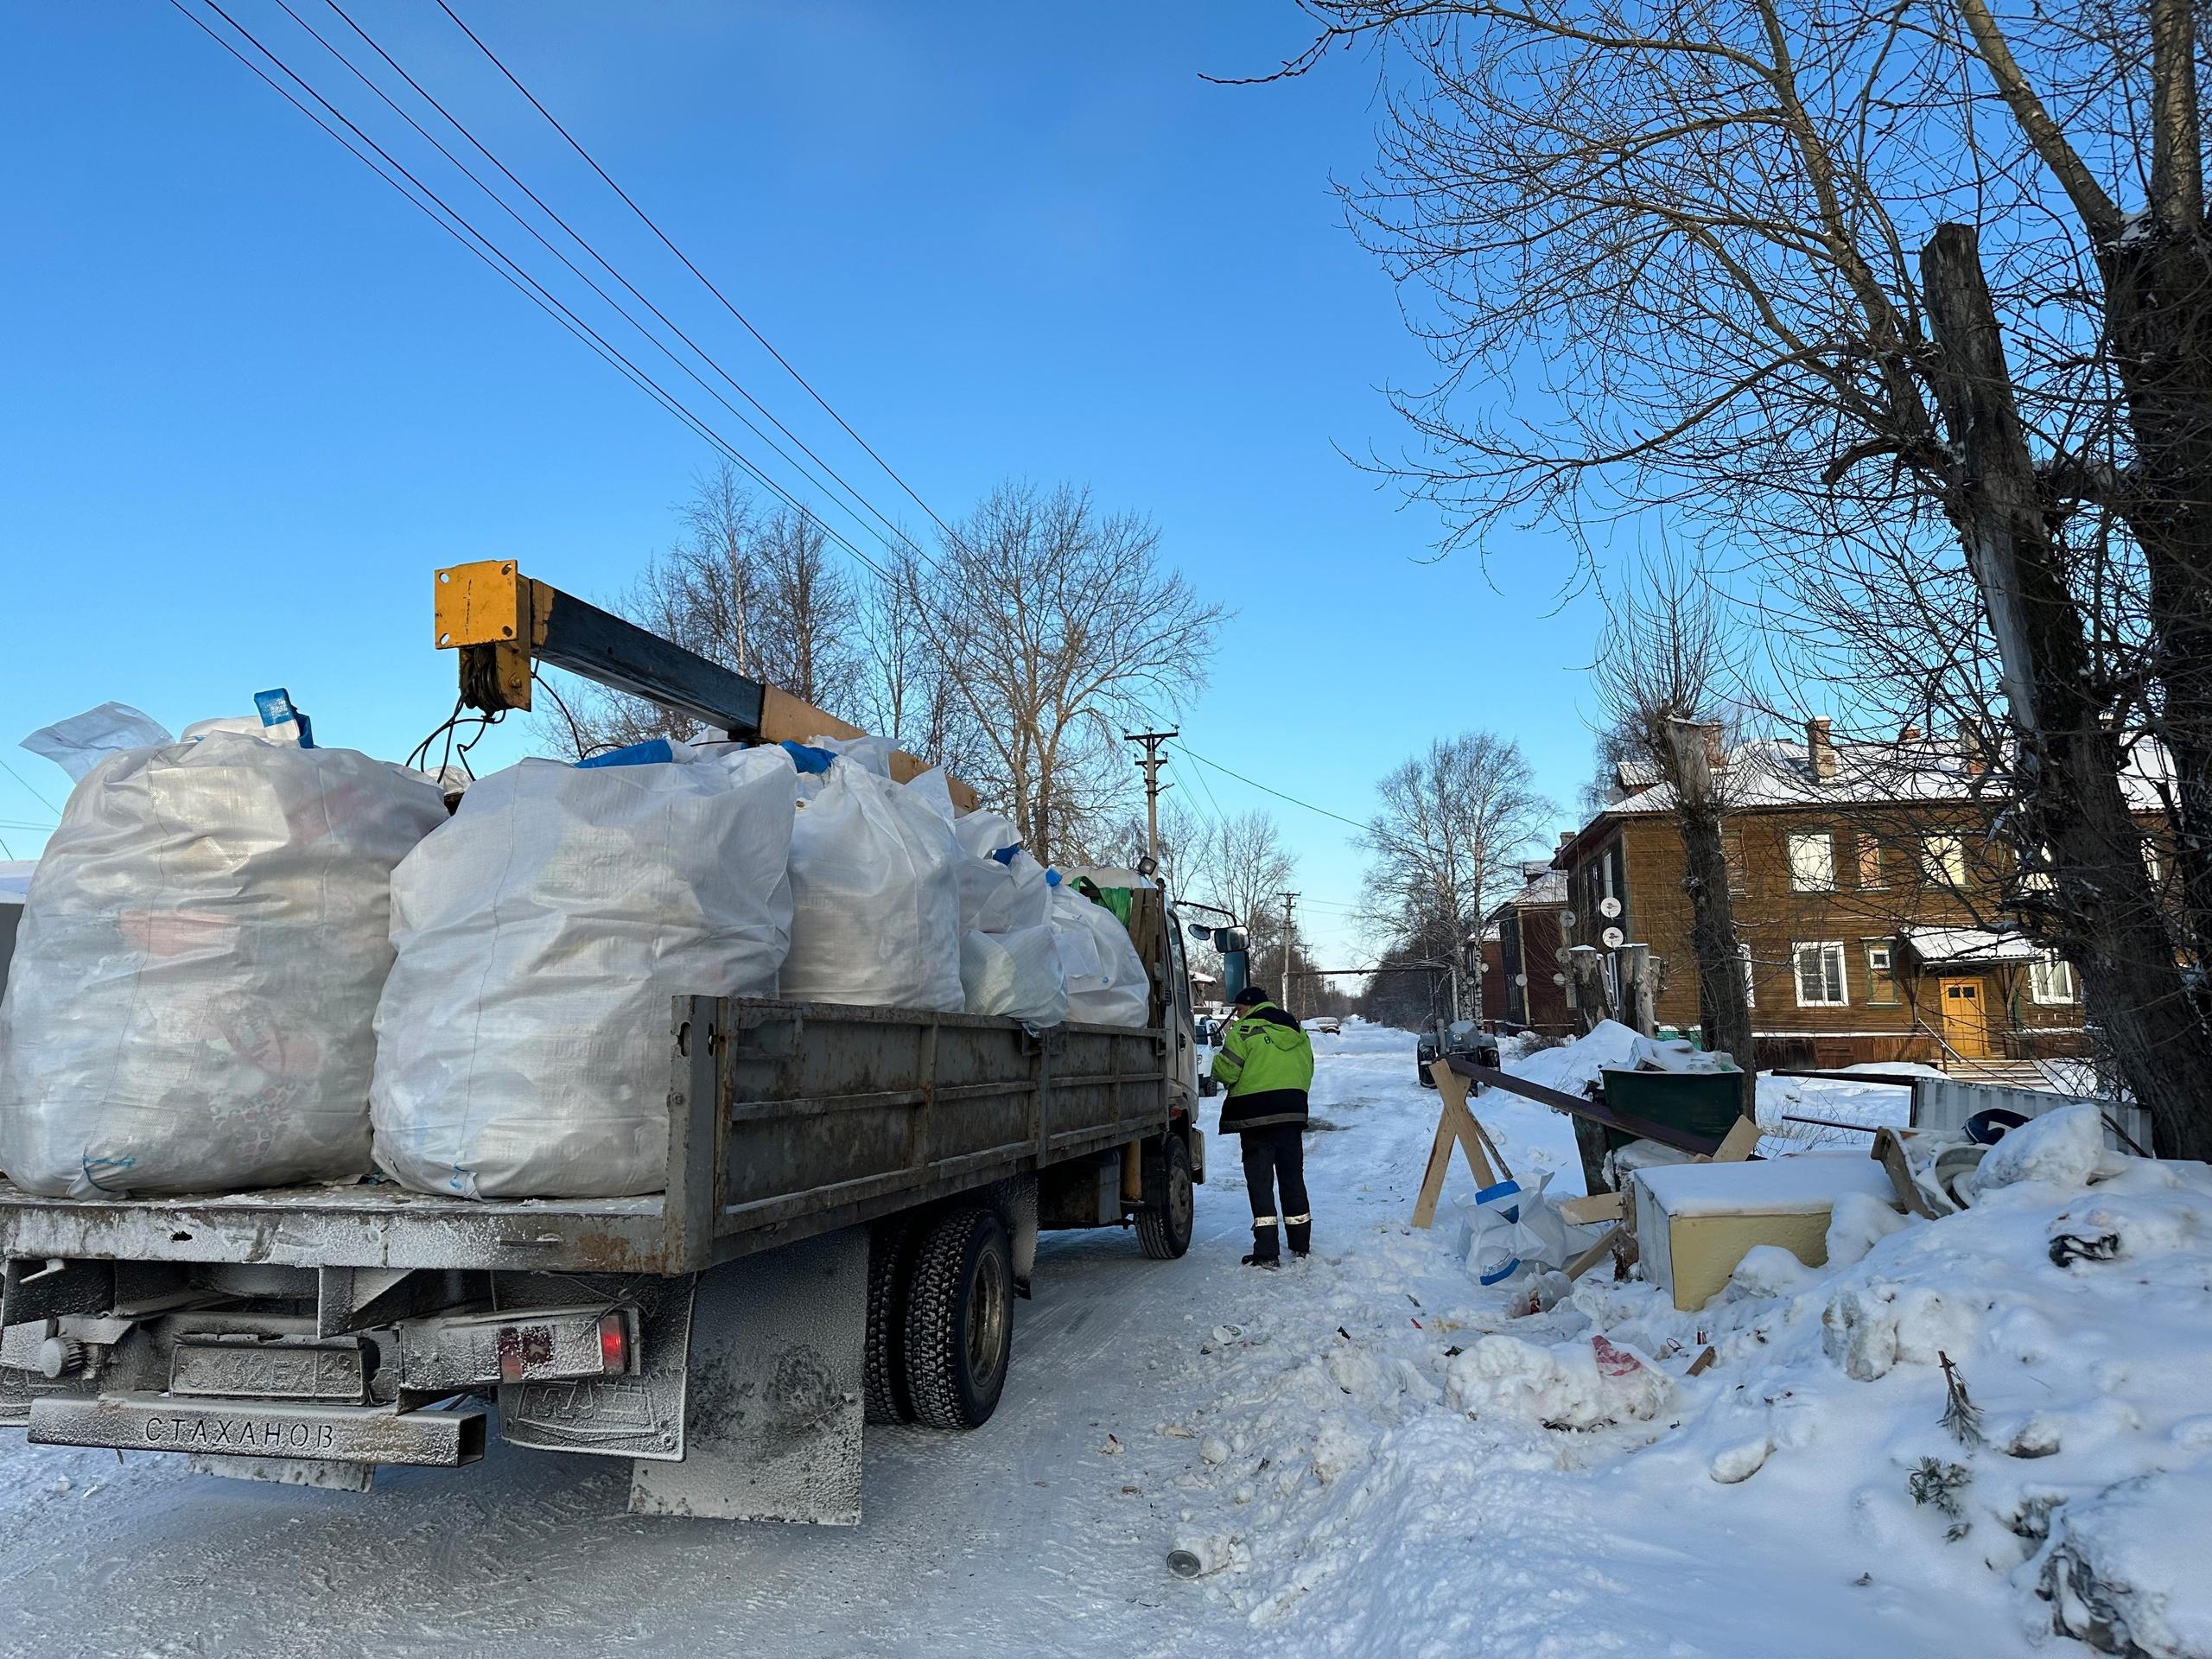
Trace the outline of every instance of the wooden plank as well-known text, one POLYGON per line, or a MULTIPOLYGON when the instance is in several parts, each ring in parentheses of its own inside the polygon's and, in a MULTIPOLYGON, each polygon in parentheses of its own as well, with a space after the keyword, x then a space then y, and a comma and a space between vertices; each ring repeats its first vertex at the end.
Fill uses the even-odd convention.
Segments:
POLYGON ((1618 1192, 1610 1192, 1566 1201, 1558 1205, 1560 1213, 1569 1223, 1579 1225, 1621 1220, 1624 1217, 1624 1195, 1618 1192))
POLYGON ((1492 1170, 1484 1150, 1486 1138, 1465 1105, 1469 1085, 1442 1061, 1433 1062, 1430 1070, 1440 1094, 1440 1111, 1411 1224, 1423 1230, 1432 1225, 1454 1145, 1463 1152, 1478 1189, 1495 1185, 1499 1178, 1492 1170))
MULTIPOLYGON (((804 741, 823 735, 845 740, 869 735, 863 728, 836 717, 775 686, 765 686, 759 733, 762 742, 804 741)), ((901 750, 891 753, 890 773, 897 782, 906 783, 931 768, 930 761, 901 750)), ((956 807, 963 812, 977 810, 981 798, 972 787, 947 775, 948 788, 956 807)))
POLYGON ((1713 1162, 1743 1161, 1750 1159, 1755 1152, 1762 1133, 1754 1120, 1749 1117, 1739 1117, 1712 1155, 1713 1162))
POLYGON ((1619 1111, 1593 1101, 1530 1083, 1511 1074, 1451 1056, 1445 1062, 1459 1075, 1642 1139, 1649 1139, 1683 1152, 1710 1156, 1718 1151, 1722 1141, 1619 1111))
POLYGON ((1625 1232, 1624 1224, 1616 1224, 1594 1243, 1568 1263, 1564 1270, 1568 1280, 1579 1278, 1599 1261, 1609 1255, 1625 1232))

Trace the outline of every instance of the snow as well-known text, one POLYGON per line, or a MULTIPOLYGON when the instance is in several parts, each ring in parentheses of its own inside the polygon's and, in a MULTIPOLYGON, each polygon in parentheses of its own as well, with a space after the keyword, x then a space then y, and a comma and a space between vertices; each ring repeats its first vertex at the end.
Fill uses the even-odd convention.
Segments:
MULTIPOLYGON (((2212 1171, 2129 1160, 2101 1160, 2094 1185, 2031 1173, 1942 1222, 1858 1223, 1860 1251, 1820 1270, 1754 1250, 1715 1304, 1689 1315, 1600 1266, 1548 1313, 1526 1314, 1527 1287, 1482 1291, 1454 1255, 1454 1229, 1408 1224, 1438 1110, 1413 1077, 1414 1036, 1348 1021, 1341 1037, 1316 1037, 1315 1129, 1307 1141, 1318 1255, 1269 1274, 1239 1268, 1249 1224, 1233 1140, 1213 1139, 1191 1256, 1152 1263, 1120 1232, 1047 1236, 999 1415, 973 1435, 870 1430, 863 1527, 788 1528, 629 1518, 622 1465, 494 1450, 474 1469, 389 1472, 365 1496, 208 1480, 167 1458, 9 1446, 0 1452, 0 1653, 173 1655, 757 1649, 782 1655, 1465 1656, 1863 1659, 1867 1654, 2085 1656, 2093 1650, 2063 1628, 2166 1658, 2212 1654, 2212 1171), (1970 1395, 1973 1445, 1946 1427, 1946 1357, 1970 1395), (1198 1577, 1170 1572, 1174 1548, 1189 1550, 1198 1577)), ((1494 1091, 1473 1104, 1517 1174, 1580 1188, 1567 1121, 1494 1091)), ((1568 1089, 1617 1039, 1514 1055, 1512 1068, 1568 1089)), ((1474 1191, 1455 1155, 1446 1204, 1474 1191)))
POLYGON ((1638 1178, 1669 1215, 1677 1217, 1740 1213, 1749 1208, 1764 1213, 1796 1214, 1829 1211, 1840 1196, 1855 1192, 1879 1199, 1888 1197, 1893 1189, 1885 1170, 1865 1154, 1821 1150, 1806 1152, 1755 1163, 1678 1164, 1643 1170, 1638 1178))

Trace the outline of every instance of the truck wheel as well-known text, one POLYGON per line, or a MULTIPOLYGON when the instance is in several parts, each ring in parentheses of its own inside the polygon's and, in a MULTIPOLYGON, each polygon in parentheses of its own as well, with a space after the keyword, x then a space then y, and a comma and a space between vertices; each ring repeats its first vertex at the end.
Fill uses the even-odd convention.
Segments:
POLYGON ((1194 1185, 1188 1144, 1181 1135, 1171 1134, 1167 1138, 1165 1199, 1160 1205, 1140 1210, 1135 1216, 1136 1230, 1145 1255, 1154 1260, 1179 1259, 1185 1254, 1192 1239, 1194 1223, 1194 1185))
POLYGON ((865 1369, 866 1420, 872 1423, 911 1423, 915 1417, 906 1393, 902 1361, 906 1307, 906 1275, 911 1259, 914 1229, 911 1220, 894 1218, 879 1223, 870 1229, 865 1369))
POLYGON ((925 1227, 913 1252, 904 1323, 904 1376, 914 1421, 947 1430, 977 1428, 992 1416, 1003 1389, 1010 1358, 1014 1286, 1010 1249, 1005 1228, 993 1211, 981 1208, 952 1211, 925 1227))

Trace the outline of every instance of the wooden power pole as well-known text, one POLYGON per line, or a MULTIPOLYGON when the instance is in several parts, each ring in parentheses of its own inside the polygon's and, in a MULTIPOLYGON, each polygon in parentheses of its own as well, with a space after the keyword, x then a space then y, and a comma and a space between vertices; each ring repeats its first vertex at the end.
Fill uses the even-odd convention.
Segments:
POLYGON ((1125 740, 1142 746, 1144 753, 1135 763, 1144 773, 1147 809, 1147 867, 1140 872, 1148 876, 1157 875, 1160 867, 1157 805, 1159 795, 1173 785, 1160 785, 1158 772, 1162 763, 1160 744, 1180 734, 1179 730, 1125 734, 1125 740))

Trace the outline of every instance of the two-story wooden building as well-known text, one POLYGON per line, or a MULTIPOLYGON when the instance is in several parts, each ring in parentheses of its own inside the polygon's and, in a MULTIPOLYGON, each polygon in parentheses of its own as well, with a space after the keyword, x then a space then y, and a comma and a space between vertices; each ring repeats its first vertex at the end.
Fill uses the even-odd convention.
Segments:
MULTIPOLYGON (((1758 741, 1716 755, 1732 905, 1762 1067, 1919 1060, 1969 1072, 2003 1072, 2087 1046, 2074 969, 2020 934, 2006 918, 2006 893, 2018 878, 2011 855, 1991 833, 2002 806, 1966 745, 1934 741, 1909 728, 1892 742, 1835 742, 1826 721, 1810 721, 1803 742, 1758 741)), ((1653 775, 1623 767, 1611 803, 1561 845, 1552 862, 1567 883, 1566 944, 1597 947, 1613 1007, 1620 1006, 1615 946, 1641 941, 1656 961, 1657 1022, 1694 1031, 1700 1020, 1682 849, 1670 790, 1653 775)), ((1551 973, 1555 988, 1567 982, 1564 960, 1551 973)))
POLYGON ((1567 876, 1545 859, 1522 864, 1522 887, 1485 915, 1486 930, 1496 930, 1501 996, 1492 1000, 1486 988, 1484 1006, 1486 1015, 1548 1035, 1568 1035, 1576 1028, 1567 988, 1560 979, 1558 953, 1566 938, 1560 918, 1567 908, 1567 876))

